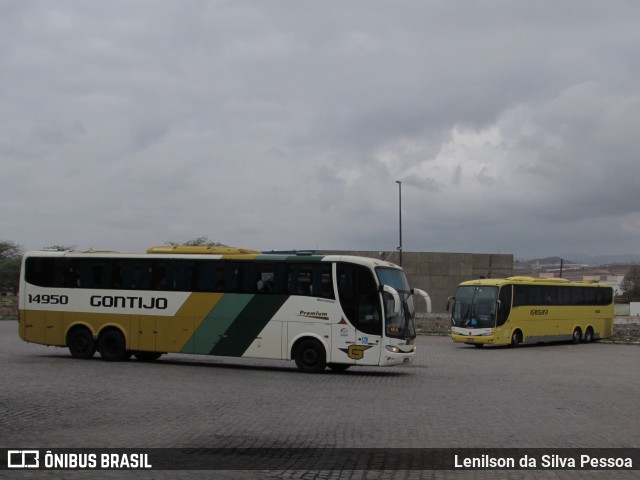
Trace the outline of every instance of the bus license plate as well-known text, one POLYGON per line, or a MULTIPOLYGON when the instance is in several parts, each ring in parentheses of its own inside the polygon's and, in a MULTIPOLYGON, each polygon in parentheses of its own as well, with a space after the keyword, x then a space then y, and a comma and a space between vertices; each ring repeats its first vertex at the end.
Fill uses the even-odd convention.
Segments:
POLYGON ((474 343, 474 339, 472 338, 468 338, 464 340, 466 341, 464 342, 469 343, 474 343))

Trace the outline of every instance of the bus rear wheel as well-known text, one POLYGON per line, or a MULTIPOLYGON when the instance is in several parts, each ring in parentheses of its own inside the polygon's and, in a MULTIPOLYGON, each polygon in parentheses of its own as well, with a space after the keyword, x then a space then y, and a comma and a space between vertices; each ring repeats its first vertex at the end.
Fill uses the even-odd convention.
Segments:
POLYGON ((591 343, 594 339, 594 332, 592 328, 590 327, 588 327, 583 338, 583 342, 586 343, 591 343))
POLYGON ((133 354, 136 358, 138 360, 144 362, 152 362, 160 358, 163 354, 164 353, 159 352, 139 351, 135 351, 137 352, 133 352, 133 354))
POLYGON ((301 341, 296 347, 294 356, 296 364, 299 370, 306 373, 318 373, 324 370, 326 366, 326 354, 323 345, 315 339, 307 339, 301 341))
POLYGON ((98 340, 98 351, 103 359, 109 361, 120 361, 128 359, 131 353, 126 350, 126 343, 123 335, 118 329, 108 329, 101 333, 98 340))
POLYGON ((66 339, 66 343, 73 358, 86 359, 92 358, 96 351, 96 345, 92 334, 86 327, 76 327, 68 332, 66 339))

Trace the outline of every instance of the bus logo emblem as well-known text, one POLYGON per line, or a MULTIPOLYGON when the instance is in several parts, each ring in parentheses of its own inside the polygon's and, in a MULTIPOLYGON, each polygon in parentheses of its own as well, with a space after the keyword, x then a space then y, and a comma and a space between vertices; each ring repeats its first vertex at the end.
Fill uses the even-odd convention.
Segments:
POLYGON ((362 360, 364 357, 364 352, 373 346, 367 345, 351 345, 346 349, 341 348, 339 349, 347 354, 349 358, 356 360, 362 360))

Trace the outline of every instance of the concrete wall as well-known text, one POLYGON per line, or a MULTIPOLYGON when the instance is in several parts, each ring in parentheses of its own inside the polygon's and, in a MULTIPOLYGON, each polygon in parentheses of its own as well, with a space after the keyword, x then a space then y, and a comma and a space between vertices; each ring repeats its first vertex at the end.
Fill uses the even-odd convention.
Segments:
MULTIPOLYGON (((452 253, 410 252, 403 252, 402 257, 403 268, 407 275, 411 287, 425 290, 432 299, 432 312, 441 313, 446 311, 447 298, 454 295, 456 286, 463 281, 481 278, 501 278, 513 275, 514 258, 512 254, 486 254, 452 253)), ((351 251, 319 251, 315 253, 330 254, 355 255, 387 260, 394 263, 399 264, 399 252, 351 251)), ((424 305, 417 305, 418 312, 424 311, 424 305)))

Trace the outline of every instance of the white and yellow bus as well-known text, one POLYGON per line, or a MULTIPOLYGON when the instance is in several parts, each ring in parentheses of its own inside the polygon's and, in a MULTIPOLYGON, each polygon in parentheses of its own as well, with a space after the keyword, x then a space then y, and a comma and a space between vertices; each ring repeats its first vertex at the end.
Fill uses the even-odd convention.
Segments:
POLYGON ((613 289, 610 285, 576 282, 570 282, 564 279, 548 279, 525 277, 511 277, 504 279, 486 279, 463 282, 457 288, 455 297, 450 297, 448 306, 451 306, 452 341, 478 346, 489 345, 517 345, 557 341, 588 342, 613 335, 614 314, 613 289))
POLYGON ((360 257, 312 255, 277 255, 226 247, 162 247, 150 248, 146 254, 121 254, 110 252, 29 252, 23 257, 19 303, 19 334, 24 341, 46 345, 68 347, 73 357, 89 359, 98 351, 104 360, 124 360, 132 355, 141 360, 155 360, 165 353, 180 353, 295 360, 297 367, 304 372, 320 372, 327 366, 334 370, 343 370, 353 365, 400 365, 412 362, 415 354, 414 293, 424 297, 430 311, 430 299, 424 291, 410 289, 402 268, 384 261, 360 257))

